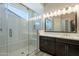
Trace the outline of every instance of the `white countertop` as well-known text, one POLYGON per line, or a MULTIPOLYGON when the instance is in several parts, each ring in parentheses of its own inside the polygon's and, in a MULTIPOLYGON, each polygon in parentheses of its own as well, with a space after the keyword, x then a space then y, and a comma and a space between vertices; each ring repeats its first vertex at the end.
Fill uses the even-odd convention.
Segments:
POLYGON ((63 33, 56 33, 48 32, 40 31, 39 34, 41 36, 46 36, 53 37, 62 38, 66 39, 64 38, 74 40, 79 40, 79 34, 75 35, 77 34, 73 34, 73 36, 71 32, 71 34, 63 33))

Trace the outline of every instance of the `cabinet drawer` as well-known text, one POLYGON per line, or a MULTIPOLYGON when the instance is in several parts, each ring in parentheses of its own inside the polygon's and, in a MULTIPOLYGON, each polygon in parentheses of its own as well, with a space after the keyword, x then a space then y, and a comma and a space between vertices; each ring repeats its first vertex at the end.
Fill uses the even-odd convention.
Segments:
POLYGON ((75 40, 67 40, 67 43, 70 44, 79 45, 79 41, 75 40))
POLYGON ((58 39, 60 38, 56 39, 56 43, 57 42, 67 43, 67 39, 58 39))
POLYGON ((50 40, 55 41, 55 38, 44 36, 40 36, 39 39, 43 40, 41 39, 46 40, 50 40))

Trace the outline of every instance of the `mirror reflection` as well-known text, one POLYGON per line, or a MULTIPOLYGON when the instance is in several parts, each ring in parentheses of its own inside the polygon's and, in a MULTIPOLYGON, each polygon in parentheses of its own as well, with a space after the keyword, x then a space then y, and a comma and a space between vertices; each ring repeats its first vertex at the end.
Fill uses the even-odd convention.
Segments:
POLYGON ((67 13, 59 16, 59 15, 47 18, 45 18, 45 31, 49 31, 50 33, 50 31, 57 32, 77 32, 77 13, 75 12, 70 12, 72 13, 67 13))

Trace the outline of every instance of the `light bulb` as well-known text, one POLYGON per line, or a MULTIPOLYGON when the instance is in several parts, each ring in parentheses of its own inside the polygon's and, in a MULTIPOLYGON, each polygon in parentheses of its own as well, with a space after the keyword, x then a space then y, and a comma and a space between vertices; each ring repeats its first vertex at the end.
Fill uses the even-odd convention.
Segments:
POLYGON ((72 12, 72 8, 70 7, 69 6, 68 11, 67 13, 71 13, 72 12))
POLYGON ((57 14, 60 15, 61 15, 61 11, 59 9, 57 14))
POLYGON ((78 9, 78 5, 75 5, 74 9, 75 13, 78 9))
POLYGON ((66 12, 67 12, 65 8, 63 8, 62 13, 62 14, 66 14, 66 12))

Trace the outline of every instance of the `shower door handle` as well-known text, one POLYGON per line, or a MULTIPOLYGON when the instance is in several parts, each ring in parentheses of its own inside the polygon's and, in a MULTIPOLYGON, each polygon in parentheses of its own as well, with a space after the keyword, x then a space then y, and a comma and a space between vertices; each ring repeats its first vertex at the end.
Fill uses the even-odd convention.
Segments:
POLYGON ((12 37, 12 29, 9 29, 9 37, 12 37))

